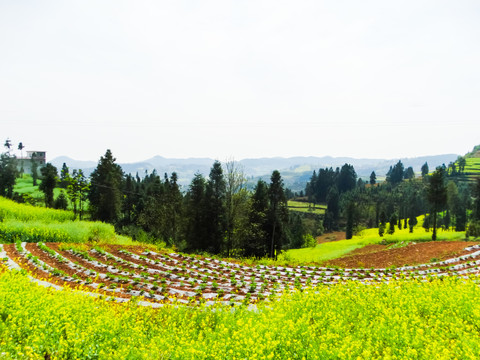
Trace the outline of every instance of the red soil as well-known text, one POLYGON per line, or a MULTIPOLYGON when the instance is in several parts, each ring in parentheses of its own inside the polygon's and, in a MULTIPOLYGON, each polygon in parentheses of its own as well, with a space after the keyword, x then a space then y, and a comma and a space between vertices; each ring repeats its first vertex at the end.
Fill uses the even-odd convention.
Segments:
POLYGON ((370 245, 363 248, 352 251, 349 255, 336 259, 324 263, 328 266, 338 266, 348 268, 356 268, 360 267, 371 268, 384 268, 394 266, 414 265, 439 261, 465 254, 464 248, 477 244, 477 242, 472 242, 456 241, 454 242, 442 241, 430 242, 414 244, 410 244, 404 247, 395 249, 388 249, 386 245, 370 245))
POLYGON ((346 238, 346 233, 344 232, 329 232, 331 233, 326 233, 322 235, 317 237, 317 243, 321 244, 322 243, 328 242, 341 240, 345 240, 346 238))

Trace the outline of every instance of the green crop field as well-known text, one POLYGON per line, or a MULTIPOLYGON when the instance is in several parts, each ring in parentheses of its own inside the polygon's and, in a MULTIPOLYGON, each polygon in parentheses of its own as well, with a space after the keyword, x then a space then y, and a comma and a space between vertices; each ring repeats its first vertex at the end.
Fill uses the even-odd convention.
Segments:
POLYGON ((73 221, 73 212, 36 207, 24 204, 19 204, 13 201, 0 197, 0 239, 0 243, 10 243, 18 241, 33 242, 45 241, 60 242, 81 242, 92 241, 113 242, 117 241, 124 242, 128 242, 128 239, 117 235, 112 225, 100 222, 80 221, 73 221))
MULTIPOLYGON (((16 179, 16 183, 14 187, 14 191, 22 195, 26 194, 32 197, 37 203, 41 203, 44 198, 44 194, 39 190, 39 186, 33 186, 33 178, 29 175, 25 174, 21 177, 16 179)), ((42 181, 38 180, 38 185, 42 181)))
POLYGON ((288 209, 291 211, 295 211, 308 213, 317 214, 324 214, 327 206, 323 205, 316 204, 305 202, 295 201, 289 200, 288 203, 288 209))
MULTIPOLYGON (((17 178, 14 188, 14 192, 16 192, 22 195, 27 195, 31 197, 36 205, 42 206, 44 203, 44 194, 39 188, 40 183, 41 185, 41 180, 37 180, 37 186, 33 186, 33 180, 30 174, 23 174, 21 177, 17 178)), ((57 198, 63 189, 58 188, 54 188, 54 198, 57 198)), ((69 204, 70 208, 70 201, 69 204)))
POLYGON ((465 173, 470 174, 476 175, 480 175, 480 158, 466 158, 466 160, 465 173))

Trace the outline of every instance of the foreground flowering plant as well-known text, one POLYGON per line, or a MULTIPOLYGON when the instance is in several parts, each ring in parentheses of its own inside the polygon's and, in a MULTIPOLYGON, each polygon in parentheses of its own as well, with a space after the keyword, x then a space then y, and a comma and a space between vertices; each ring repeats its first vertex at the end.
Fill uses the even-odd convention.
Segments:
POLYGON ((479 272, 480 258, 480 245, 475 245, 465 248, 462 255, 447 260, 413 266, 383 269, 346 269, 309 266, 279 267, 259 265, 255 266, 247 266, 231 262, 197 256, 188 256, 169 252, 158 253, 141 246, 126 246, 114 245, 92 246, 81 244, 70 245, 54 243, 18 243, 2 245, 0 256, 10 268, 19 268, 28 271, 33 279, 58 286, 82 287, 84 291, 107 296, 118 301, 142 298, 141 304, 155 307, 167 303, 177 303, 192 304, 221 302, 226 304, 253 303, 276 298, 284 292, 340 283, 351 280, 367 284, 391 281, 400 278, 424 281, 451 276, 464 278, 479 272))

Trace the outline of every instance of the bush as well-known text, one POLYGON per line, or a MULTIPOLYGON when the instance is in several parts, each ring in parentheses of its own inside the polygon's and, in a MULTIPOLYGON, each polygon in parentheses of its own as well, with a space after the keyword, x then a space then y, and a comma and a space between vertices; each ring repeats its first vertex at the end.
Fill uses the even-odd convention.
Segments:
POLYGON ((466 233, 466 238, 470 237, 470 236, 475 238, 480 237, 480 221, 475 221, 469 223, 466 233))
POLYGON ((54 208, 57 209, 66 210, 68 207, 68 201, 64 191, 61 191, 61 193, 59 195, 56 199, 54 204, 54 208))
POLYGON ((384 235, 385 231, 385 226, 384 224, 380 224, 379 226, 378 233, 381 238, 384 235))
POLYGON ((311 247, 315 247, 317 244, 317 242, 315 238, 310 234, 307 234, 303 236, 303 248, 311 247))

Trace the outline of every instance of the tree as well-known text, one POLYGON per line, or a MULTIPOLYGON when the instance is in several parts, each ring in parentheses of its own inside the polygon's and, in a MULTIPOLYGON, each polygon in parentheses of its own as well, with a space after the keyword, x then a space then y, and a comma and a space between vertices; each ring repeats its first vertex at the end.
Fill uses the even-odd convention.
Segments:
POLYGON ((133 217, 134 219, 135 208, 136 202, 137 204, 138 195, 135 190, 135 178, 131 174, 127 174, 124 182, 123 195, 122 211, 123 217, 123 225, 129 225, 134 222, 133 217))
POLYGON ((46 166, 42 167, 41 170, 42 180, 39 189, 44 192, 45 202, 45 207, 54 207, 54 195, 53 191, 56 186, 58 178, 57 168, 53 165, 51 163, 47 163, 46 166))
POLYGON ((370 183, 372 186, 376 184, 376 175, 374 171, 373 170, 370 176, 370 183))
POLYGON ((34 151, 34 153, 32 153, 30 161, 31 161, 31 170, 33 182, 33 186, 37 186, 38 174, 38 164, 36 160, 37 155, 34 151))
POLYGON ((138 220, 139 224, 141 224, 143 228, 157 239, 162 239, 168 242, 168 236, 166 233, 166 215, 167 211, 166 198, 166 183, 162 183, 161 179, 154 170, 152 174, 145 178, 149 185, 146 189, 145 205, 140 214, 138 220))
POLYGON ((347 240, 352 238, 353 236, 354 221, 354 217, 355 205, 353 201, 349 201, 349 202, 346 209, 347 220, 346 225, 346 238, 347 240))
POLYGON ((83 217, 84 208, 84 205, 88 198, 90 188, 90 184, 87 178, 83 173, 84 172, 80 169, 79 168, 75 177, 77 183, 79 196, 79 216, 81 221, 83 217))
POLYGON ((283 185, 283 180, 278 170, 274 170, 272 173, 268 192, 269 202, 269 222, 271 226, 271 231, 270 258, 277 258, 277 256, 281 250, 286 236, 284 227, 288 220, 288 214, 286 197, 285 197, 283 185))
POLYGON ((392 185, 396 185, 403 181, 404 175, 404 167, 403 163, 399 160, 397 164, 393 167, 390 173, 387 177, 387 181, 391 183, 392 185))
POLYGON ((288 232, 287 230, 288 246, 291 248, 300 248, 304 247, 306 231, 302 221, 302 218, 299 213, 293 212, 288 215, 288 232))
POLYGON ((395 226, 397 223, 397 218, 396 214, 392 214, 390 218, 389 225, 388 234, 393 235, 395 231, 395 226))
POLYGON ((355 188, 357 180, 357 176, 353 166, 349 164, 344 164, 341 169, 339 174, 338 181, 338 189, 339 193, 342 193, 346 192, 355 188))
POLYGON ((226 166, 226 193, 225 191, 226 199, 226 253, 227 257, 230 256, 230 252, 234 245, 234 234, 238 224, 240 215, 239 213, 243 203, 245 202, 245 196, 238 196, 244 188, 246 182, 243 168, 238 165, 234 160, 226 161, 225 168, 226 166))
POLYGON ((453 219, 452 220, 453 224, 456 226, 457 215, 460 215, 460 220, 461 218, 461 210, 462 212, 458 188, 454 181, 449 181, 447 185, 447 208, 453 219))
POLYGON ((205 193, 206 181, 202 174, 196 173, 190 184, 188 192, 186 196, 186 227, 185 236, 187 244, 187 248, 192 251, 197 250, 205 250, 209 246, 206 242, 206 226, 205 199, 205 193))
POLYGON ((433 229, 432 240, 436 240, 437 213, 443 209, 447 202, 447 192, 445 184, 445 171, 443 167, 438 167, 429 178, 429 184, 427 188, 427 199, 431 206, 431 213, 433 217, 433 229))
POLYGON ((466 161, 465 157, 461 156, 460 155, 457 159, 457 163, 459 168, 459 172, 462 173, 463 173, 466 165, 466 161))
POLYGON ((64 191, 62 190, 59 195, 55 200, 54 205, 55 209, 59 209, 66 210, 68 207, 68 201, 64 191))
POLYGON ((75 219, 78 215, 81 221, 83 214, 83 205, 87 198, 89 191, 89 184, 87 179, 84 175, 82 170, 73 169, 72 175, 68 174, 65 180, 67 183, 66 189, 68 198, 73 206, 74 215, 75 219))
POLYGON ((405 170, 404 177, 404 179, 409 180, 414 178, 415 176, 415 174, 413 169, 411 166, 409 167, 405 170))
POLYGON ((16 158, 7 151, 7 152, 0 154, 0 196, 11 198, 13 197, 13 190, 18 172, 16 162, 16 158))
POLYGON ((260 258, 268 255, 270 239, 268 235, 269 233, 269 229, 267 215, 269 207, 268 185, 263 180, 259 180, 256 185, 252 196, 250 200, 250 206, 248 216, 248 229, 244 239, 244 243, 243 247, 245 256, 250 257, 256 257, 260 258))
POLYGON ((473 195, 475 199, 473 205, 473 212, 472 216, 474 221, 476 220, 476 221, 480 220, 480 176, 478 179, 477 177, 473 190, 473 195))
POLYGON ((21 152, 21 159, 22 157, 21 168, 20 173, 22 173, 22 175, 24 171, 23 164, 23 150, 25 147, 21 141, 18 145, 18 150, 22 151, 21 152))
POLYGON ((226 182, 223 173, 222 167, 219 161, 215 161, 211 169, 206 187, 205 196, 206 200, 205 205, 205 210, 207 218, 206 227, 207 225, 207 240, 208 246, 206 250, 213 253, 218 253, 222 250, 224 238, 226 230, 226 182))
POLYGON ((66 189, 68 185, 69 169, 65 162, 64 164, 63 162, 62 168, 60 172, 60 180, 59 187, 65 189, 66 189))
POLYGON ((7 138, 4 144, 4 146, 7 150, 7 153, 9 153, 11 149, 12 145, 11 140, 8 138, 7 138))
POLYGON ((90 203, 90 211, 93 219, 111 223, 115 223, 119 219, 122 201, 122 194, 121 189, 123 177, 123 172, 120 166, 115 163, 115 159, 109 149, 108 149, 103 157, 101 157, 97 166, 91 175, 90 188, 88 196, 90 203))
POLYGON ((329 190, 327 197, 327 208, 324 221, 324 226, 327 231, 332 231, 338 229, 338 221, 340 212, 339 201, 339 194, 336 186, 332 186, 329 190))
POLYGON ((421 168, 421 172, 422 178, 425 178, 429 173, 429 167, 427 162, 425 162, 425 163, 421 168))
POLYGON ((165 177, 165 205, 166 209, 165 216, 165 223, 164 236, 167 241, 174 244, 177 244, 179 240, 179 231, 183 209, 183 197, 178 184, 178 177, 175 171, 171 175, 169 180, 165 177))

